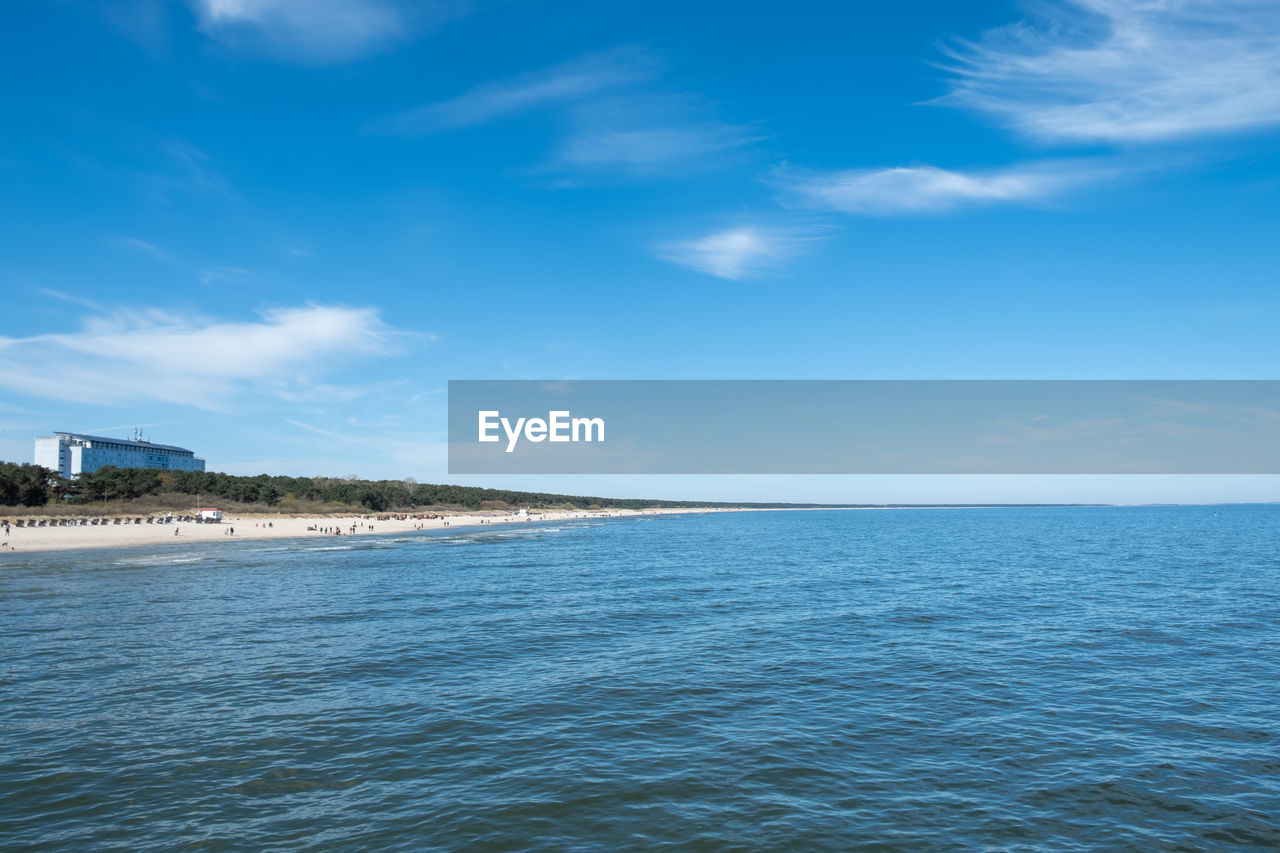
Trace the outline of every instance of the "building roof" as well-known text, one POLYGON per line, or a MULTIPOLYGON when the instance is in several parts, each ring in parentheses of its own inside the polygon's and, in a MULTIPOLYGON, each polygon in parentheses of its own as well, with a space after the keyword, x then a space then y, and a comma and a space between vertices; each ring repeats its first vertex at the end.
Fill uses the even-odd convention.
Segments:
POLYGON ((135 447, 141 449, 155 449, 177 451, 182 453, 195 454, 192 450, 175 446, 156 444, 146 441, 139 441, 65 432, 56 432, 54 437, 65 437, 85 441, 107 443, 135 447))

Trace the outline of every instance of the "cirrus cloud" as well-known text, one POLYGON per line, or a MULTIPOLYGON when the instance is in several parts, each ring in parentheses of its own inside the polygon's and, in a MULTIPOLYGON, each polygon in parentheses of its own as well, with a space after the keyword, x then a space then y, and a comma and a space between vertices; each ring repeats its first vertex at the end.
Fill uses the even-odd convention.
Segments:
POLYGON ((803 251, 806 245, 819 238, 814 232, 791 228, 773 228, 744 226, 719 231, 694 239, 669 242, 659 247, 659 256, 665 260, 725 279, 736 280, 750 277, 766 272, 803 251))
POLYGON ((1271 0, 1061 0, 1040 7, 1043 17, 992 31, 976 42, 961 42, 950 52, 951 92, 937 101, 985 111, 1031 136, 1047 141, 1145 143, 1280 125, 1280 6, 1271 0))
POLYGON ((89 317, 78 331, 17 338, 0 336, 0 387, 33 397, 122 405, 153 399, 211 410, 227 409, 240 394, 251 391, 279 396, 297 395, 346 360, 389 353, 399 333, 382 322, 376 309, 308 305, 263 311, 256 321, 236 322, 193 319, 161 311, 121 311, 89 317))
POLYGON ((551 67, 477 85, 449 99, 422 105, 370 122, 369 130, 405 136, 426 136, 489 125, 538 112, 551 116, 559 131, 549 156, 530 172, 542 176, 569 173, 597 176, 608 173, 636 177, 722 166, 735 153, 761 138, 751 126, 729 124, 717 118, 715 105, 705 98, 664 90, 656 85, 662 64, 643 49, 624 47, 586 55, 551 67))
POLYGON ((790 201, 799 206, 874 217, 942 213, 964 206, 1018 203, 1040 203, 1053 199, 1070 191, 1115 176, 1117 170, 1092 161, 1062 161, 1025 164, 1000 169, 963 172, 927 166, 862 169, 825 173, 780 172, 776 179, 790 201))
POLYGON ((259 48, 291 58, 320 62, 332 62, 353 59, 380 49, 406 36, 410 28, 406 14, 399 6, 387 0, 200 0, 188 0, 201 30, 212 37, 229 44, 259 48))
POLYGON ((413 108, 375 122, 372 127, 386 132, 409 135, 424 135, 476 126, 506 119, 532 111, 576 102, 647 79, 653 75, 653 62, 642 52, 631 49, 616 50, 584 56, 552 67, 478 85, 450 99, 413 108))

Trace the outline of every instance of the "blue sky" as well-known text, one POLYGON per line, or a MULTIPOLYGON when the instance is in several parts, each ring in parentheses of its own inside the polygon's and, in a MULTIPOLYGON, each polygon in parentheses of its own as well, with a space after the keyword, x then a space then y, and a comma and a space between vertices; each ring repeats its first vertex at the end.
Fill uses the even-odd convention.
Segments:
MULTIPOLYGON (((33 436, 57 429, 125 434, 138 425, 154 440, 196 448, 216 470, 446 480, 444 383, 449 378, 1276 378, 1280 130, 1280 7, 1265 2, 833 3, 397 3, 392 0, 123 0, 14 5, 0 34, 4 127, 0 142, 0 458, 29 462, 33 436)), ((467 481, 625 495, 793 500, 1280 500, 1276 478, 546 478, 467 481)))

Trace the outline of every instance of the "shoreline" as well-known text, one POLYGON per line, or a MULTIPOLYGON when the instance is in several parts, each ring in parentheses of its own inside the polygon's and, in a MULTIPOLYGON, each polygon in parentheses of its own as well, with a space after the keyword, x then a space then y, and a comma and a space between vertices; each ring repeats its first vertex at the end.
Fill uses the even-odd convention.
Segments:
POLYGON ((221 523, 198 524, 189 522, 133 525, 95 525, 23 528, 11 527, 8 537, 0 533, 0 556, 55 552, 140 547, 170 544, 208 544, 289 539, 320 539, 345 541, 441 529, 517 526, 555 521, 742 511, 734 508, 654 508, 638 510, 550 510, 525 517, 506 514, 458 514, 429 519, 408 517, 402 521, 397 515, 308 516, 252 515, 225 517, 221 523), (341 534, 321 533, 319 529, 342 530, 341 534))
MULTIPOLYGON (((1112 504, 939 504, 927 505, 820 506, 800 507, 658 507, 643 509, 579 510, 549 510, 524 516, 501 513, 460 513, 434 518, 398 518, 395 514, 332 516, 302 515, 245 515, 224 517, 222 523, 175 522, 167 524, 116 525, 112 524, 27 528, 11 527, 8 537, 0 533, 0 556, 154 546, 166 544, 205 544, 292 539, 358 539, 457 528, 504 527, 559 521, 668 515, 691 515, 750 512, 842 512, 1048 508, 1117 508, 1112 504), (341 528, 342 534, 318 532, 322 528, 341 528)), ((1235 506, 1231 504, 1143 504, 1131 506, 1235 506)))

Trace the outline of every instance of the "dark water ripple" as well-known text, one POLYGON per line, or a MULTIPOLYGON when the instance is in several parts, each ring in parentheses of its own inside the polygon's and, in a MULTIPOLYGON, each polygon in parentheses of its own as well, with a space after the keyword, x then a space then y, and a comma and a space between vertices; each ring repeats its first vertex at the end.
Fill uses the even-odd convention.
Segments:
POLYGON ((1280 507, 1193 508, 771 513, 580 523, 348 543, 238 544, 12 558, 0 568, 0 843, 4 849, 753 850, 1280 850, 1280 507))

